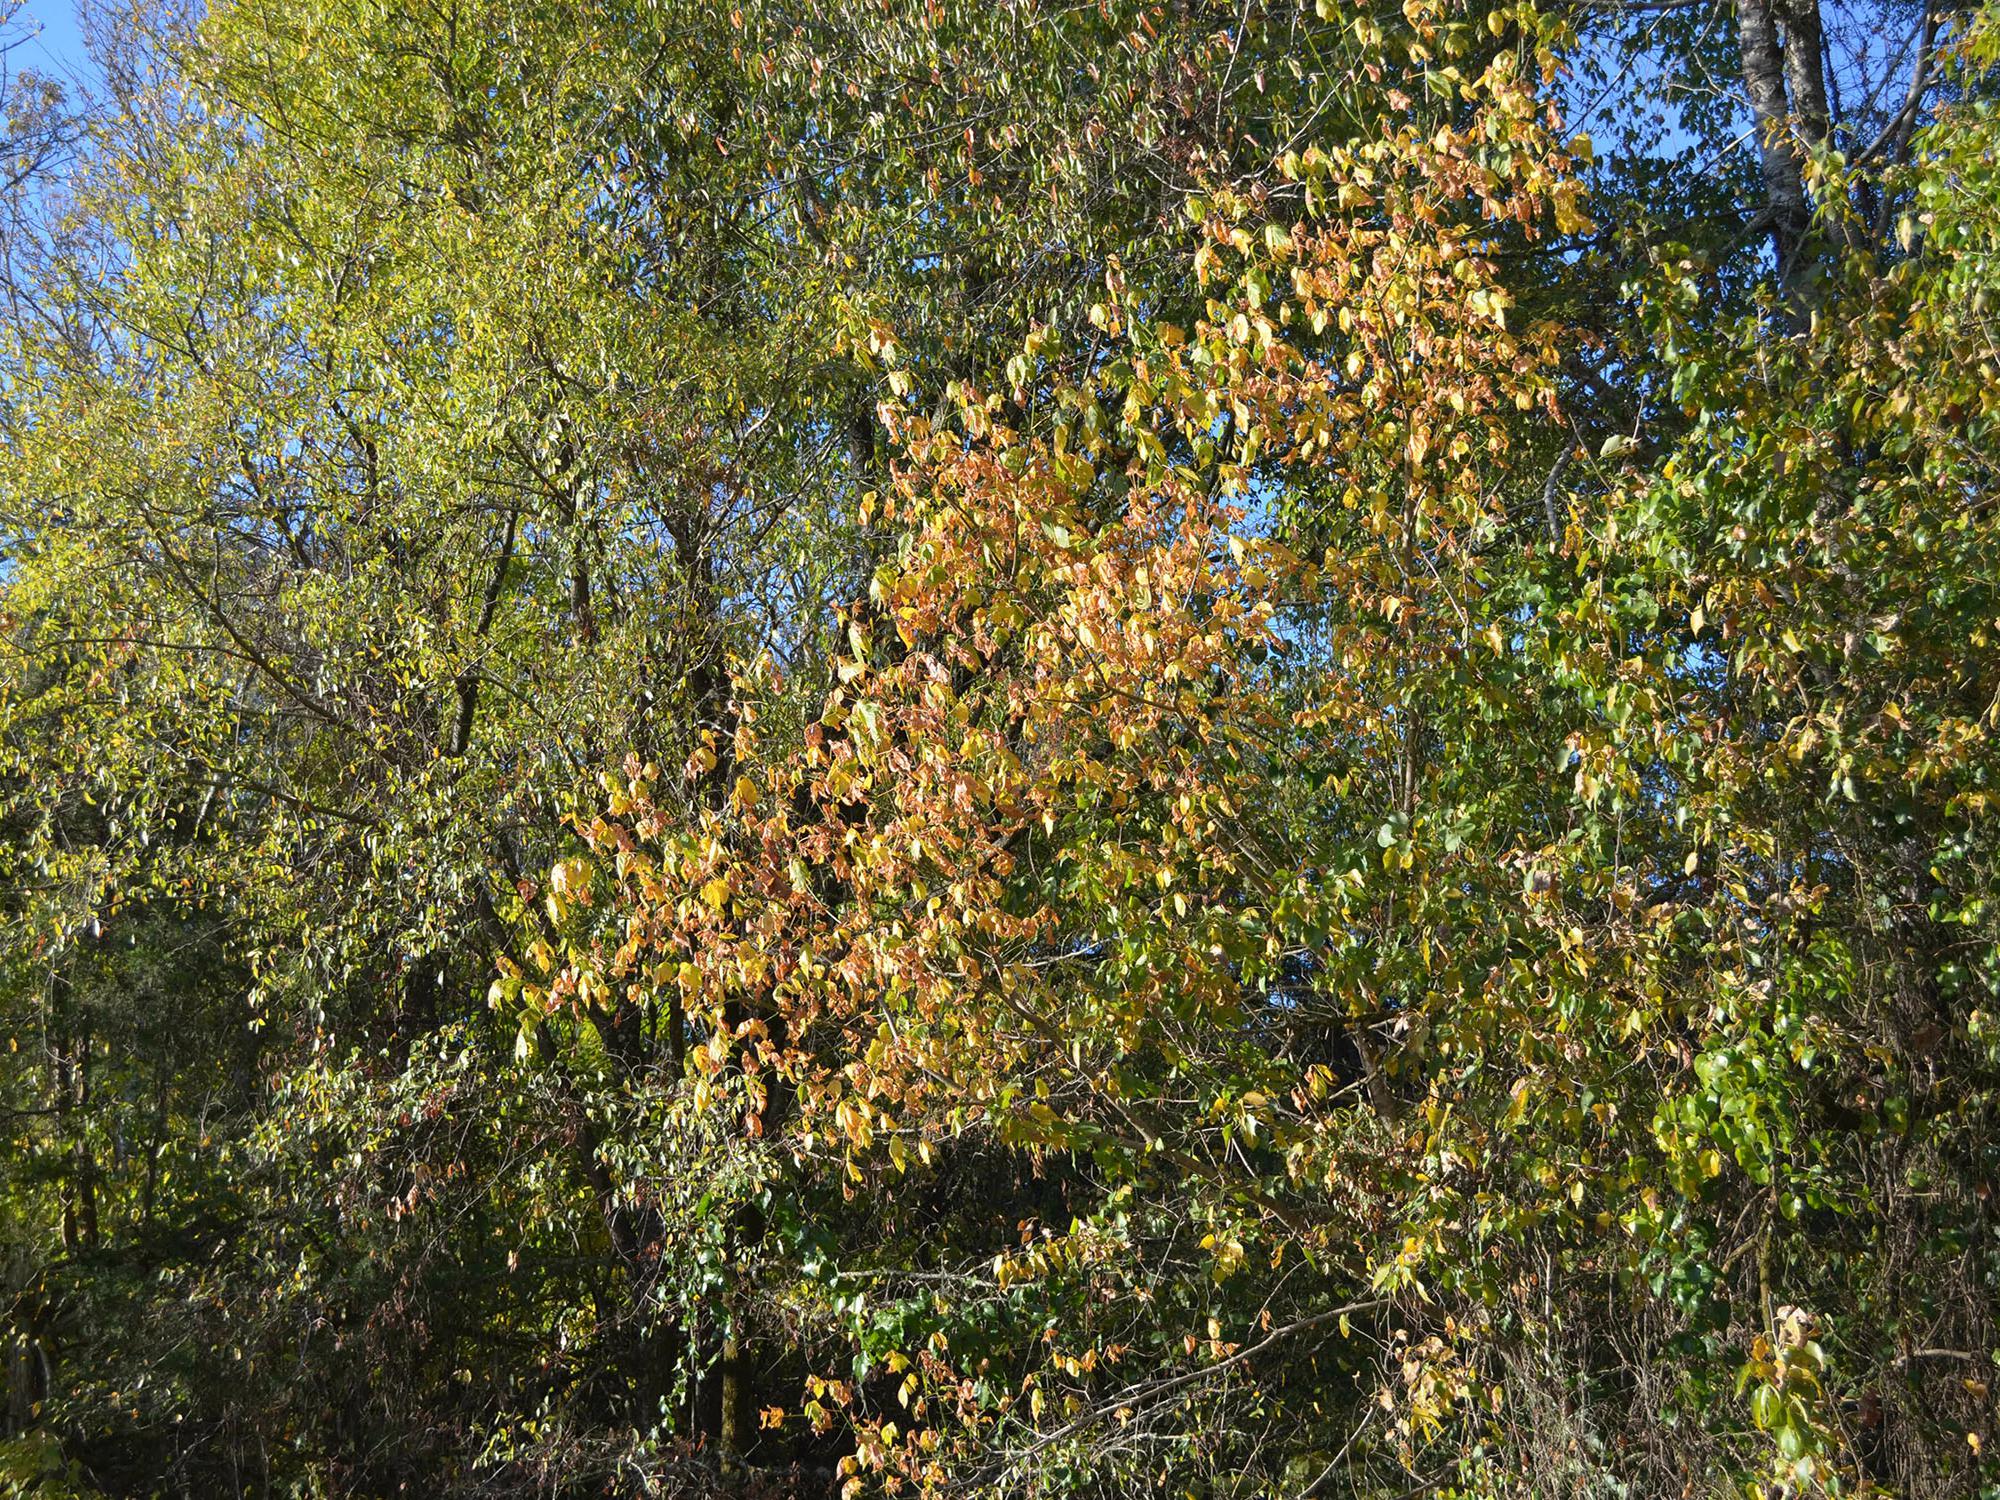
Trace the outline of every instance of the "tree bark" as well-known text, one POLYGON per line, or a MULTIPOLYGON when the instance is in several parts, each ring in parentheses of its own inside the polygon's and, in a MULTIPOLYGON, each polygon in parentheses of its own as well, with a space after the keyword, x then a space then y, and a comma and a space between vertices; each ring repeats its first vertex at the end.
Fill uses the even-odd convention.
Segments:
POLYGON ((1772 0, 1737 0, 1739 57, 1745 88, 1755 124, 1765 202, 1763 213, 1773 236, 1780 277, 1788 277, 1795 267, 1811 220, 1799 158, 1791 137, 1790 107, 1786 91, 1786 56, 1780 42, 1772 0))
POLYGON ((1783 50, 1786 87, 1803 136, 1810 145, 1819 146, 1828 142, 1832 120, 1823 62, 1825 42, 1818 0, 1783 0, 1783 50))
POLYGON ((751 1438, 752 1379, 748 1361, 736 1335, 732 1333, 722 1339, 719 1364, 720 1386, 720 1412, 718 1426, 718 1451, 721 1468, 726 1475, 740 1472, 751 1438))

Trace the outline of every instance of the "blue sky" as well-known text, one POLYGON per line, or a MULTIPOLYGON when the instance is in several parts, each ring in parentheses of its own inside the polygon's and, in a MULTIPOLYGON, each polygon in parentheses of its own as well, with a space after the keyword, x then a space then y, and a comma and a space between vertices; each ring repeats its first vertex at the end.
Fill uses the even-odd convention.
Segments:
POLYGON ((33 69, 66 80, 89 73, 89 64, 73 0, 26 0, 14 19, 16 32, 26 38, 13 54, 13 66, 33 69))

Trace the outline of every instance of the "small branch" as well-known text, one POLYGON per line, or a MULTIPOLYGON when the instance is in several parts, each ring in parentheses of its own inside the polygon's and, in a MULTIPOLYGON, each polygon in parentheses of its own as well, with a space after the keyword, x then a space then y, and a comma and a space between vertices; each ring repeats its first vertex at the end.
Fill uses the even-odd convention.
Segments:
POLYGON ((1984 1363, 1987 1357, 1975 1352, 1940 1348, 1925 1348, 1911 1351, 1891 1361, 1891 1368, 1903 1368, 1913 1363, 1924 1360, 1953 1360, 1971 1363, 1984 1363))
MULTIPOLYGON (((474 640, 483 640, 490 630, 514 552, 520 512, 518 508, 509 512, 499 556, 483 597, 481 612, 475 627, 474 640)), ((468 748, 476 708, 478 677, 469 665, 459 676, 456 685, 457 707, 446 751, 447 756, 454 759, 462 757, 468 748)))
POLYGON ((1256 1344, 1247 1346, 1211 1365, 1146 1385, 1130 1387, 1036 1441, 1016 1456, 1014 1462, 1025 1460, 1114 1414, 1120 1407, 1140 1402, 1152 1402, 1194 1383, 1199 1383, 1251 1359, 1285 1339, 1343 1317, 1389 1306, 1393 1298, 1377 1297, 1344 1305, 1297 1320, 1272 1331, 1256 1344))
POLYGON ((1559 453, 1545 481, 1542 491, 1542 503, 1552 552, 1559 550, 1563 539, 1563 532, 1558 519, 1555 500, 1556 492, 1560 479, 1572 456, 1571 450, 1566 444, 1559 453))
POLYGON ((1927 7, 1923 19, 1917 57, 1903 104, 1873 140, 1854 156, 1853 164, 1858 166, 1870 160, 1886 147, 1894 145, 1898 158, 1907 148, 1909 132, 1928 86, 1935 50, 1938 15, 1935 9, 1927 7))

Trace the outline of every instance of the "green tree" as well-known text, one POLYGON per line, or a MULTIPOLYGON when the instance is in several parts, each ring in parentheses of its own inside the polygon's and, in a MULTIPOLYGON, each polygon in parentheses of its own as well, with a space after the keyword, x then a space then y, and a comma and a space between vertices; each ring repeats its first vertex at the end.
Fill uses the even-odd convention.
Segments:
POLYGON ((32 79, 10 99, 0 483, 0 990, 9 1486, 184 1494, 1129 1494, 1970 1493, 1992 1477, 1993 710, 1993 19, 1929 6, 1209 3, 421 5, 241 0, 100 17, 103 91, 77 112, 32 79))

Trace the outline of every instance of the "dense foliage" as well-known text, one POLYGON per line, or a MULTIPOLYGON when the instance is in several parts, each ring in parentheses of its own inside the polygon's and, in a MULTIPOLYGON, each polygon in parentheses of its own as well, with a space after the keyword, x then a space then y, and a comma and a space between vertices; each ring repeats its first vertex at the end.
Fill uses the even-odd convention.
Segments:
POLYGON ((80 93, 10 72, 0 222, 0 1030, 0 1495, 1481 1496, 2000 1494, 2000 471, 2000 13, 1890 0, 1357 0, 539 2, 223 0, 95 14, 96 81, 80 93))

